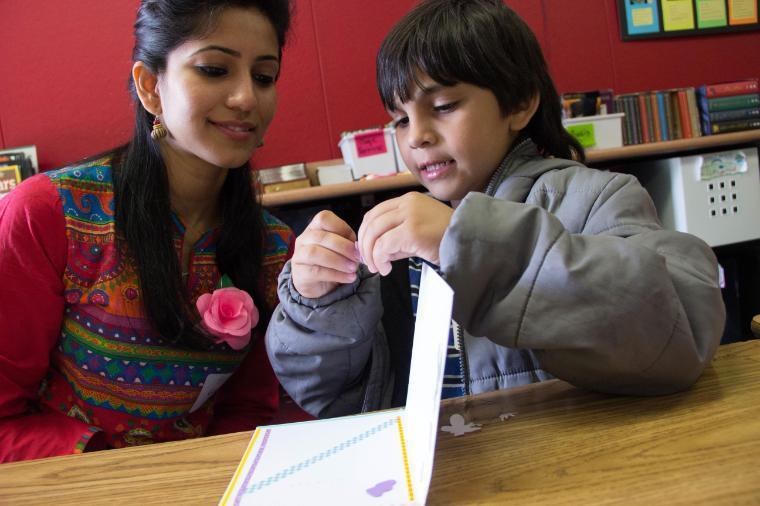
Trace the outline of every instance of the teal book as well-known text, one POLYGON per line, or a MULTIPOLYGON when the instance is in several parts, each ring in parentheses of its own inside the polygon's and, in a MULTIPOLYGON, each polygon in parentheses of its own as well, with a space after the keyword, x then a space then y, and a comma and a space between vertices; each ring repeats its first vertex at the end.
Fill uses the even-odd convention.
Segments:
POLYGON ((668 121, 667 117, 665 100, 665 96, 664 92, 656 92, 660 125, 661 137, 663 141, 671 140, 670 133, 668 130, 668 121))
POLYGON ((712 112, 750 108, 756 107, 760 106, 760 94, 749 94, 732 96, 715 98, 706 98, 704 95, 700 94, 700 98, 703 104, 703 111, 712 112))

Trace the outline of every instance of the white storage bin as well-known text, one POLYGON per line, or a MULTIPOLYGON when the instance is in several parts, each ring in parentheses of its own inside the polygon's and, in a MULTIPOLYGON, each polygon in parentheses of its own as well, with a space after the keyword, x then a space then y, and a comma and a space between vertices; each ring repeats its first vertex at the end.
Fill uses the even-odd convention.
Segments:
POLYGON ((563 119, 563 124, 568 131, 579 140, 584 147, 597 149, 602 148, 623 147, 622 122, 622 118, 626 115, 623 113, 614 113, 601 115, 563 119))
POLYGON ((753 147, 699 155, 671 158, 653 162, 643 162, 631 168, 631 172, 637 175, 652 196, 664 227, 673 230, 691 233, 701 238, 712 247, 760 239, 760 171, 758 165, 758 149, 753 147))
POLYGON ((344 161, 347 165, 351 166, 354 179, 359 179, 363 176, 371 174, 384 175, 396 173, 396 159, 391 128, 385 128, 352 132, 344 134, 339 143, 344 161))

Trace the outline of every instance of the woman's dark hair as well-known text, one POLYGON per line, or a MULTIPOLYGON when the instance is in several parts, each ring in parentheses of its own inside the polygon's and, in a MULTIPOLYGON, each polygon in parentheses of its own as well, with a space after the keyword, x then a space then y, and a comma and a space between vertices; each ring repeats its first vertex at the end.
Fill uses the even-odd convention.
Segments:
MULTIPOLYGON (((116 225, 137 265, 141 294, 146 313, 156 331, 167 341, 173 344, 195 348, 209 347, 210 341, 194 328, 198 320, 181 276, 181 268, 174 244, 167 171, 156 142, 151 139, 152 116, 137 99, 134 83, 130 80, 129 86, 135 105, 136 120, 133 137, 127 145, 115 152, 113 163, 116 225)), ((213 30, 222 12, 230 7, 257 8, 273 25, 279 42, 280 56, 290 26, 291 0, 142 0, 134 27, 135 41, 132 61, 142 61, 151 72, 158 75, 166 70, 168 54, 187 40, 201 37, 213 30)), ((216 262, 221 273, 229 275, 235 286, 248 292, 261 305, 266 300, 259 292, 258 278, 265 238, 261 207, 253 187, 250 166, 246 164, 229 172, 219 195, 223 218, 216 249, 216 262)))
POLYGON ((403 102, 409 101, 414 85, 421 86, 417 72, 423 72, 442 85, 451 86, 461 82, 488 89, 494 93, 504 116, 521 109, 537 92, 540 99, 539 108, 523 132, 537 144, 542 154, 583 161, 585 157, 582 145, 564 129, 561 120, 560 99, 549 73, 539 44, 529 26, 501 0, 425 0, 405 16, 384 39, 377 56, 376 65, 378 91, 387 110, 394 111, 397 99, 403 102))

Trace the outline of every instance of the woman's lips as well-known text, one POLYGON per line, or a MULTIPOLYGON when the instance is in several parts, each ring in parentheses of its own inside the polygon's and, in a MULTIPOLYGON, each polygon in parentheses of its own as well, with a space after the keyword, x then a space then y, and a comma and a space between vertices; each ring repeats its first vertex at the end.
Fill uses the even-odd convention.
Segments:
POLYGON ((251 123, 233 122, 214 122, 210 122, 221 132, 230 139, 237 141, 245 141, 250 140, 255 131, 255 127, 251 123))

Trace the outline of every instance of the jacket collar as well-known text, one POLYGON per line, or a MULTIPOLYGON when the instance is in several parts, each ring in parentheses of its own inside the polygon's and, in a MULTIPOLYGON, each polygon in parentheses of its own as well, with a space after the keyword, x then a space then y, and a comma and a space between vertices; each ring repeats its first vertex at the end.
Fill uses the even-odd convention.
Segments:
POLYGON ((529 138, 517 139, 514 146, 508 153, 492 176, 485 190, 485 194, 500 199, 517 202, 524 202, 537 179, 546 172, 574 166, 583 166, 579 162, 553 157, 546 158, 539 151, 535 143, 529 138))

